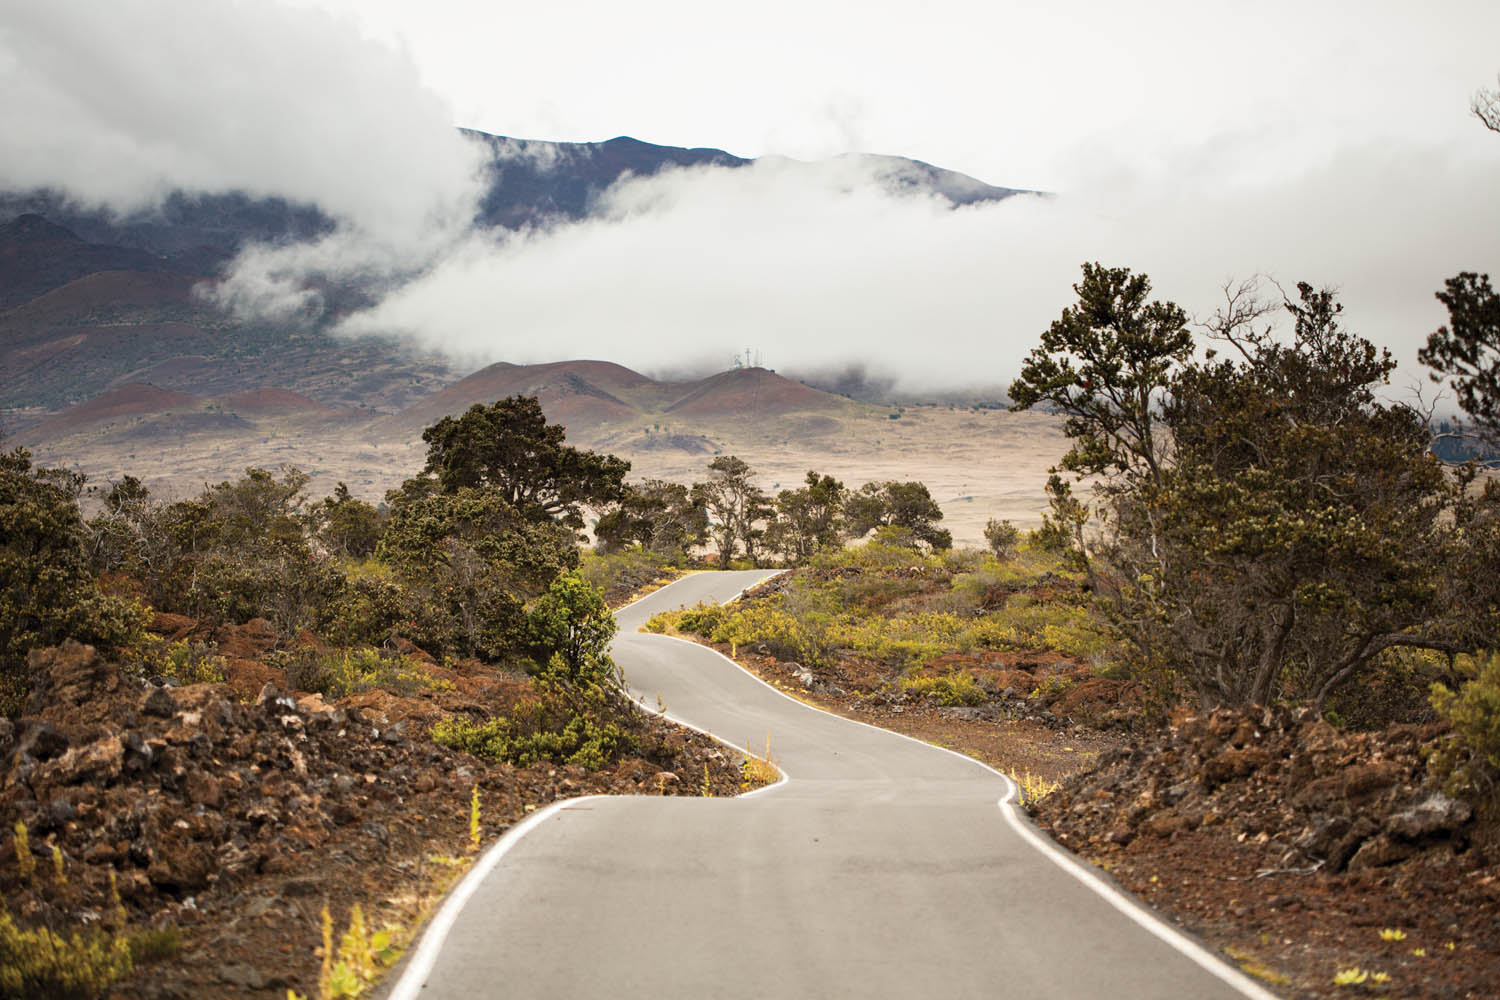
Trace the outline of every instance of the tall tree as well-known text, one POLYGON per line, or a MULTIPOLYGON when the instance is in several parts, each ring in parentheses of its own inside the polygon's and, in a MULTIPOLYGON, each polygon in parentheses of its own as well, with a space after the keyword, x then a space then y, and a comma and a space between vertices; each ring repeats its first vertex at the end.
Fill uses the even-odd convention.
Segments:
POLYGON ((694 497, 686 486, 661 480, 646 480, 638 484, 626 484, 619 501, 605 510, 595 526, 596 545, 602 553, 635 545, 646 551, 665 557, 680 556, 707 538, 708 516, 702 499, 694 497))
POLYGON ((766 535, 768 544, 789 562, 800 563, 821 550, 837 547, 840 543, 843 504, 846 491, 843 483, 828 475, 821 476, 811 469, 807 474, 802 488, 782 491, 776 498, 774 516, 766 535))
POLYGON ((375 507, 353 496, 344 482, 339 481, 333 494, 312 505, 308 512, 308 523, 313 535, 329 552, 341 556, 363 558, 374 553, 384 529, 384 518, 375 507))
POLYGON ((1047 402, 1067 416, 1065 431, 1074 443, 1062 461, 1062 467, 1084 476, 1116 471, 1158 478, 1168 442, 1158 433, 1157 404, 1171 372, 1191 355, 1193 340, 1185 312, 1173 302, 1147 301, 1152 287, 1148 278, 1125 269, 1084 263, 1082 280, 1073 287, 1079 299, 1044 331, 1040 344, 1028 355, 1009 391, 1015 411, 1047 402))
MULTIPOLYGON (((1072 343, 1095 370, 1133 372, 1134 396, 1111 396, 1105 409, 1071 406, 1067 431, 1088 461, 1072 463, 1077 472, 1111 472, 1098 491, 1101 529, 1089 542, 1087 566, 1116 633, 1133 648, 1136 667, 1196 692, 1205 704, 1307 699, 1316 707, 1369 669, 1383 650, 1399 645, 1456 651, 1475 641, 1473 594, 1460 594, 1449 573, 1460 526, 1485 521, 1462 511, 1461 492, 1427 452, 1427 425, 1413 410, 1381 402, 1375 391, 1395 366, 1389 355, 1344 328, 1333 294, 1301 284, 1298 298, 1280 304, 1294 326, 1286 343, 1256 325, 1266 313, 1246 285, 1229 295, 1229 307, 1208 325, 1227 354, 1194 362, 1173 330, 1130 346, 1107 338, 1072 343), (1120 432, 1122 400, 1133 408, 1133 427, 1153 423, 1152 448, 1141 431, 1120 432)), ((1168 303, 1159 315, 1181 314, 1168 303)))
POLYGON ((918 481, 885 481, 868 483, 849 495, 845 503, 845 534, 851 538, 861 538, 874 528, 887 527, 901 528, 917 541, 926 543, 935 550, 946 550, 952 547, 952 534, 935 523, 943 519, 943 512, 924 484, 918 481))
POLYGON ((769 502, 763 491, 752 482, 753 471, 747 463, 733 455, 715 457, 708 465, 709 475, 706 481, 693 486, 692 495, 702 502, 710 518, 709 534, 717 549, 721 566, 733 560, 739 546, 743 545, 746 556, 754 561, 759 540, 763 532, 758 524, 772 512, 769 502))
POLYGON ((1493 447, 1500 447, 1500 297, 1491 286, 1489 275, 1464 272, 1445 281, 1445 290, 1435 294, 1448 310, 1450 322, 1430 335, 1426 345, 1418 354, 1419 361, 1435 369, 1433 381, 1452 380, 1461 409, 1476 422, 1481 433, 1493 447))
POLYGON ((582 506, 607 504, 619 500, 629 463, 614 456, 576 449, 565 444, 565 428, 548 422, 536 397, 514 396, 487 406, 476 404, 460 417, 445 417, 422 432, 429 451, 424 472, 435 474, 444 493, 483 485, 497 490, 506 502, 529 517, 554 519, 576 530, 583 528, 582 506))

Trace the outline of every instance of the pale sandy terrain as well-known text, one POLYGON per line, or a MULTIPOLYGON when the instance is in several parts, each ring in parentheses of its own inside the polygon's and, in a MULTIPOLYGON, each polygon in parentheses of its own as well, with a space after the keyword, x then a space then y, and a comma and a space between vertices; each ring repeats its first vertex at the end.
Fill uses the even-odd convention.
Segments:
MULTIPOLYGON (((990 517, 1007 518, 1023 528, 1036 527, 1046 504, 1043 489, 1048 469, 1066 449, 1060 419, 1044 414, 909 406, 893 421, 887 409, 853 405, 838 414, 795 414, 763 420, 715 421, 711 426, 670 419, 595 428, 569 427, 569 442, 617 454, 632 461, 631 479, 662 478, 687 483, 703 479, 714 452, 739 455, 756 470, 760 484, 770 492, 799 485, 809 469, 833 475, 852 488, 874 479, 921 480, 940 503, 957 544, 982 545, 982 526, 990 517)), ((297 466, 312 474, 311 495, 324 496, 341 479, 355 494, 373 502, 422 467, 425 449, 417 435, 402 441, 378 440, 368 425, 353 421, 261 418, 250 427, 231 431, 184 429, 180 434, 116 427, 71 436, 35 449, 39 462, 78 468, 99 484, 129 473, 142 478, 160 498, 186 498, 208 484, 237 476, 248 466, 297 466)))

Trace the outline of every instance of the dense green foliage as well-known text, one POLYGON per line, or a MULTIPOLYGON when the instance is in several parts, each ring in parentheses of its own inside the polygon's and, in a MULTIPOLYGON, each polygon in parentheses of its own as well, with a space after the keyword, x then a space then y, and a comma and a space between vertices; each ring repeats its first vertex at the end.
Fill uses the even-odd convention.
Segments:
POLYGON ((464 486, 452 492, 440 492, 430 480, 417 480, 388 495, 391 511, 390 522, 378 550, 379 558, 392 568, 406 595, 401 607, 410 614, 411 638, 422 646, 454 655, 498 659, 528 643, 526 605, 559 574, 577 566, 578 555, 571 531, 555 521, 528 519, 507 501, 497 489, 464 486))
POLYGON ((1492 652, 1476 661, 1471 661, 1474 675, 1455 691, 1441 684, 1432 686, 1433 706, 1449 720, 1453 730, 1439 745, 1429 765, 1439 776, 1447 780, 1450 791, 1500 808, 1500 656, 1492 652))
MULTIPOLYGON (((538 697, 519 704, 508 715, 479 722, 458 716, 442 720, 433 727, 432 736, 438 743, 478 755, 523 766, 542 761, 573 764, 595 771, 637 744, 619 693, 610 687, 604 675, 587 671, 580 673, 572 669, 560 654, 552 658, 537 676, 538 697)), ((596 659, 591 665, 602 666, 596 659)))
POLYGON ((1463 535, 1490 522, 1489 502, 1472 500, 1430 454, 1428 425, 1416 412, 1375 396, 1395 365, 1390 356, 1343 328, 1333 295, 1300 284, 1298 300, 1280 304, 1294 325, 1286 344, 1256 324, 1272 310, 1242 286, 1208 325, 1227 355, 1195 360, 1180 308, 1146 300, 1150 283, 1124 270, 1085 265, 1078 303, 1054 323, 1011 390, 1019 408, 1045 402, 1066 413, 1073 444, 1063 468, 1100 477, 1094 493, 1101 530, 1087 539, 1082 527, 1087 511, 1058 476, 1052 481, 1051 535, 1071 535, 1116 635, 1131 646, 1133 666, 1167 693, 1186 687, 1207 704, 1307 699, 1320 709, 1333 693, 1372 667, 1384 649, 1406 646, 1462 651, 1489 640, 1493 581, 1459 580, 1453 573, 1468 547, 1463 535))
POLYGON ((29 650, 57 644, 67 637, 108 647, 125 641, 137 623, 129 606, 100 592, 87 557, 88 533, 77 504, 82 478, 61 470, 32 468, 29 453, 20 449, 0 456, 0 711, 12 716, 20 709, 30 685, 27 668, 29 650))
POLYGON ((374 553, 385 530, 384 520, 380 512, 372 505, 352 496, 344 483, 339 481, 333 494, 310 507, 308 513, 308 525, 312 536, 327 553, 346 558, 365 558, 374 553))
POLYGON ((606 650, 617 629, 615 619, 605 604, 601 592, 576 571, 557 576, 542 596, 535 601, 529 614, 528 627, 531 649, 547 658, 548 670, 565 670, 565 680, 575 685, 605 684, 613 667, 606 650))
POLYGON ((597 549, 604 554, 634 547, 661 558, 682 559, 694 548, 706 541, 709 521, 704 498, 689 491, 688 487, 659 480, 647 480, 638 484, 626 484, 618 501, 606 506, 595 526, 597 549))
POLYGON ((807 474, 803 488, 781 491, 775 499, 770 523, 766 535, 767 546, 789 564, 800 564, 818 553, 842 547, 843 508, 847 492, 843 484, 829 475, 820 475, 811 469, 807 474))
POLYGON ((862 538, 871 531, 881 528, 895 528, 938 551, 952 548, 952 533, 935 525, 944 515, 923 483, 914 481, 886 481, 867 483, 849 496, 844 506, 845 532, 850 538, 862 538))
POLYGON ((188 616, 204 627, 267 618, 285 644, 279 661, 297 688, 340 696, 375 687, 401 691, 434 690, 447 686, 417 660, 391 652, 408 639, 435 656, 514 663, 544 674, 558 663, 570 691, 604 683, 612 668, 605 650, 615 625, 597 589, 576 571, 578 502, 613 495, 626 464, 566 447, 561 428, 547 426, 533 400, 506 400, 470 419, 448 420, 431 437, 428 470, 387 495, 388 515, 352 496, 342 482, 331 496, 309 504, 305 472, 249 468, 243 477, 206 487, 198 496, 167 504, 156 502, 137 478, 126 476, 99 494, 100 510, 86 522, 80 512, 83 477, 54 470, 35 470, 24 451, 7 454, 0 463, 0 562, 5 582, 0 612, 0 690, 7 713, 17 712, 28 690, 27 653, 70 637, 122 649, 128 670, 192 682, 224 679, 224 662, 208 644, 151 641, 143 631, 144 608, 101 593, 97 580, 104 573, 119 591, 138 594, 153 609, 188 616), (306 631, 337 647, 329 651, 290 642, 306 631), (513 478, 536 475, 534 485, 513 478))
POLYGON ((445 417, 424 431, 423 440, 429 447, 425 473, 435 474, 444 493, 482 487, 494 489, 511 506, 532 520, 555 520, 576 530, 583 528, 582 504, 600 505, 619 499, 629 463, 616 457, 577 449, 564 444, 564 427, 548 424, 536 397, 514 396, 487 406, 476 404, 459 417, 445 417))
POLYGON ((1445 281, 1445 289, 1436 295, 1449 312, 1450 323, 1433 332, 1418 356, 1423 363, 1435 369, 1432 377, 1437 381, 1452 381, 1460 408, 1475 421, 1492 446, 1500 442, 1500 298, 1491 285, 1489 275, 1464 272, 1445 281))

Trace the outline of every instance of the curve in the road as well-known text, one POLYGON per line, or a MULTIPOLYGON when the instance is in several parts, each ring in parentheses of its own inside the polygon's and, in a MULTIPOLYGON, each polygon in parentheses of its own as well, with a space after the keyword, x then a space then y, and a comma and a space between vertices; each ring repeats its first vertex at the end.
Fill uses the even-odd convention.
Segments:
POLYGON ((714 651, 693 643, 633 631, 656 611, 705 599, 728 600, 768 573, 692 575, 622 610, 614 653, 636 698, 651 706, 660 695, 672 718, 740 745, 758 745, 764 731, 787 778, 770 790, 736 799, 592 797, 555 803, 516 827, 486 852, 441 908, 389 995, 393 997, 549 996, 889 997, 964 996, 1172 998, 1273 997, 1264 988, 1125 895, 1039 833, 1019 811, 1013 782, 970 757, 815 709, 765 684, 714 651))

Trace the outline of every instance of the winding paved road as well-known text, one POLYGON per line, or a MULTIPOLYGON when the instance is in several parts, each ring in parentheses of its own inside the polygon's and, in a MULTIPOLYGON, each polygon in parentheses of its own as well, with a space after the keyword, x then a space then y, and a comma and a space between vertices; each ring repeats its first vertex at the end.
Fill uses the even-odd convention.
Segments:
POLYGON ((652 612, 705 599, 728 600, 769 573, 692 575, 621 611, 613 653, 635 695, 654 710, 659 694, 670 715, 740 746, 769 744, 788 780, 739 799, 592 797, 556 805, 534 815, 491 848, 445 903, 389 994, 398 998, 547 997, 712 998, 1176 998, 1271 997, 1265 990, 1120 896, 1042 837, 1010 806, 1011 782, 968 758, 812 709, 769 688, 710 649, 634 631, 652 612))

